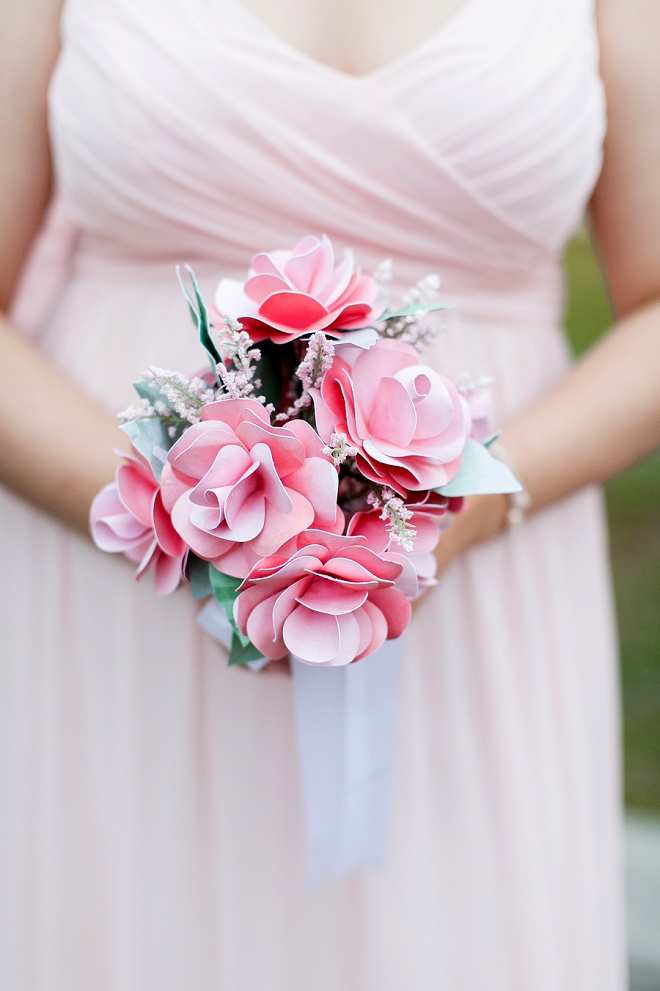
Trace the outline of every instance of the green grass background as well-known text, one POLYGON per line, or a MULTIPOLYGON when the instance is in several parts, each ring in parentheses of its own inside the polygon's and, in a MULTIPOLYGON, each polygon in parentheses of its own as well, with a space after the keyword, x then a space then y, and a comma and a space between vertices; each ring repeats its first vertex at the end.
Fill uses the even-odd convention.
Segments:
MULTIPOLYGON (((660 452, 657 452, 608 484, 606 491, 612 561, 620 640, 624 722, 625 790, 627 804, 639 808, 660 811, 660 452)), ((597 259, 586 235, 580 232, 570 243, 565 254, 568 296, 567 303, 566 328, 575 355, 581 354, 611 325, 612 317, 597 259)))

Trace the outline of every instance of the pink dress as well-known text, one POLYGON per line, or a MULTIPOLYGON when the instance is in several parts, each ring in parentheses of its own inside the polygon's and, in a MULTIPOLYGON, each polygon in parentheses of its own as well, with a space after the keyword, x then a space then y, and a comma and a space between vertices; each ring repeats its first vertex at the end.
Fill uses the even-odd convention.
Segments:
MULTIPOLYGON (((623 991, 625 971, 621 912, 618 699, 610 589, 599 493, 588 489, 457 560, 423 603, 406 637, 390 855, 384 872, 365 871, 306 896, 304 841, 290 680, 227 669, 224 652, 198 626, 187 589, 160 600, 123 559, 105 554, 6 492, 1 493, 0 712, 0 988, 18 991, 623 991)), ((220 275, 240 276, 254 251, 292 245, 302 234, 326 232, 340 248, 351 243, 367 271, 391 255, 399 288, 434 270, 442 275, 444 297, 459 304, 427 357, 445 372, 495 376, 495 425, 503 424, 563 376, 569 360, 562 332, 561 250, 577 225, 599 172, 605 119, 591 0, 470 0, 448 24, 409 54, 359 79, 325 67, 281 42, 234 0, 68 0, 63 21, 63 50, 51 87, 51 127, 59 197, 26 271, 14 318, 56 365, 113 413, 132 401, 131 383, 148 363, 193 372, 201 356, 174 274, 175 262, 192 262, 209 294, 220 275)))

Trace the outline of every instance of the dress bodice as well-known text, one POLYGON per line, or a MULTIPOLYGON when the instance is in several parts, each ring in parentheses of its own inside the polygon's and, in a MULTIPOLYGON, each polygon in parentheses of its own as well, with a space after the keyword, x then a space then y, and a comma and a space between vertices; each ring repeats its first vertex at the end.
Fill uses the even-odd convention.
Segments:
POLYGON ((51 87, 51 124, 57 176, 66 210, 83 232, 80 250, 87 255, 132 263, 208 259, 224 271, 244 268, 253 252, 292 243, 303 233, 324 231, 339 244, 352 244, 365 263, 392 256, 402 283, 432 269, 442 272, 445 288, 510 312, 549 311, 555 319, 559 297, 557 255, 578 223, 600 169, 604 105, 591 0, 500 0, 468 0, 450 22, 411 52, 367 76, 353 77, 314 61, 278 39, 235 0, 68 0, 63 21, 63 50, 51 87))

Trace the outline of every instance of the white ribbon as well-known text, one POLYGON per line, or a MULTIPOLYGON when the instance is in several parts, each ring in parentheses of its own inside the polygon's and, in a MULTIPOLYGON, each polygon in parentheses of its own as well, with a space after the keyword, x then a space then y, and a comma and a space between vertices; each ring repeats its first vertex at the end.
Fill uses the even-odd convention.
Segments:
MULTIPOLYGON (((338 878, 368 865, 383 867, 386 857, 391 808, 401 641, 388 641, 377 651, 359 662, 340 667, 317 667, 291 658, 308 852, 308 885, 311 890, 328 877, 338 878)), ((211 599, 199 613, 198 622, 212 636, 226 646, 231 644, 231 628, 219 603, 211 599)), ((249 665, 258 670, 264 662, 256 661, 249 665)))
POLYGON ((340 667, 316 667, 292 658, 299 754, 302 776, 308 850, 308 884, 311 889, 328 877, 340 877, 367 865, 383 867, 386 857, 390 820, 401 646, 398 641, 387 641, 378 651, 358 662, 340 667))

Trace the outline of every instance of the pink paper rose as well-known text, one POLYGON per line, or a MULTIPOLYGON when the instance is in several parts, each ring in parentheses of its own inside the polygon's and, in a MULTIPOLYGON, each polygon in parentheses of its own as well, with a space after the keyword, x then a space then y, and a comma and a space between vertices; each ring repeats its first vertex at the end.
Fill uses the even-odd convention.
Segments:
POLYGON ((374 279, 355 268, 352 254, 348 252, 336 267, 331 241, 324 234, 320 239, 310 236, 304 238, 292 249, 257 254, 251 261, 250 277, 244 285, 234 280, 221 280, 216 293, 215 304, 220 314, 228 314, 239 321, 255 343, 270 337, 275 343, 281 344, 320 330, 334 337, 341 337, 342 332, 367 326, 379 318, 382 308, 374 309, 378 288, 374 279))
POLYGON ((323 454, 323 443, 310 425, 303 420, 294 420, 285 427, 272 427, 263 406, 254 399, 226 399, 204 406, 201 422, 190 427, 169 451, 162 477, 164 505, 171 510, 173 526, 197 556, 213 562, 223 573, 243 578, 260 558, 273 554, 281 545, 312 525, 320 528, 337 529, 344 524, 337 506, 337 473, 330 458, 323 454))
POLYGON ((470 432, 469 409, 451 381, 419 362, 419 356, 411 346, 396 340, 380 339, 368 351, 341 345, 330 369, 324 377, 320 390, 311 390, 314 401, 317 427, 320 436, 329 444, 333 433, 346 433, 350 445, 358 449, 357 463, 360 470, 368 479, 391 487, 401 494, 443 486, 458 473, 464 447, 470 432))
POLYGON ((409 571, 412 577, 406 575, 409 585, 405 595, 412 600, 437 583, 435 579, 437 564, 433 551, 438 542, 443 524, 449 525, 449 500, 433 492, 427 492, 417 501, 412 498, 406 501, 406 508, 413 512, 408 522, 416 531, 412 551, 406 552, 392 539, 387 527, 387 521, 382 519, 381 510, 377 509, 357 513, 352 516, 347 527, 347 534, 354 536, 360 535, 364 536, 370 549, 381 556, 401 563, 405 573, 409 571))
POLYGON ((173 528, 169 514, 164 506, 159 484, 146 460, 134 449, 134 456, 125 456, 128 463, 118 469, 116 482, 106 485, 94 499, 90 512, 90 528, 95 544, 104 551, 124 553, 132 561, 140 564, 135 575, 139 579, 148 571, 153 572, 155 590, 158 595, 168 594, 177 588, 182 578, 182 570, 187 551, 185 543, 173 528))
POLYGON ((406 627, 411 615, 411 607, 405 595, 394 587, 403 569, 399 562, 384 559, 368 548, 364 537, 341 536, 321 531, 308 530, 297 537, 297 550, 289 556, 275 555, 259 562, 241 585, 234 606, 234 616, 239 627, 264 655, 272 659, 283 658, 289 651, 306 663, 333 666, 348 664, 373 652, 387 639, 397 638, 406 627))

